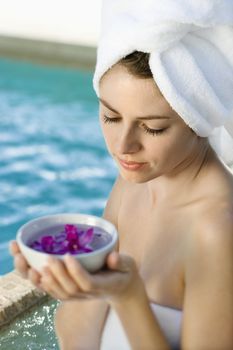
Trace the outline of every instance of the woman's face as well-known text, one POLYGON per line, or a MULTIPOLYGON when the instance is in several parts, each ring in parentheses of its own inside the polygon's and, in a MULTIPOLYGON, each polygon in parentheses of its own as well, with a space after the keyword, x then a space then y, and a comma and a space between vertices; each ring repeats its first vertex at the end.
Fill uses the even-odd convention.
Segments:
POLYGON ((153 79, 142 79, 129 74, 126 68, 118 64, 106 73, 101 80, 100 85, 100 121, 107 148, 110 154, 116 162, 123 178, 129 181, 140 183, 146 182, 164 174, 171 175, 190 162, 189 161, 197 151, 198 138, 170 106, 158 89, 153 79), (123 162, 136 162, 130 164, 123 162))

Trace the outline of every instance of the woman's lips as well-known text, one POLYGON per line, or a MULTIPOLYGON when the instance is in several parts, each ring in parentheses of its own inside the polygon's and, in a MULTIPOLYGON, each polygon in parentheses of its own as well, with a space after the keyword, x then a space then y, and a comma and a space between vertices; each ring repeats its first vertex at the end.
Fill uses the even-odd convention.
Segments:
POLYGON ((141 163, 129 161, 125 161, 118 158, 120 163, 125 169, 130 170, 138 170, 142 168, 146 163, 141 163))

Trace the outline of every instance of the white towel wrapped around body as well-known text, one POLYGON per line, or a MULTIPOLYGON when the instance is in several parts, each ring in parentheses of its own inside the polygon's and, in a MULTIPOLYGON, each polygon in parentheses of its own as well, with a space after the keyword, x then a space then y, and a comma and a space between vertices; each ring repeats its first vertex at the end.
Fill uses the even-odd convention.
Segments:
POLYGON ((103 0, 102 15, 102 24, 100 40, 97 53, 97 62, 93 82, 96 93, 99 97, 99 82, 104 73, 121 59, 134 51, 142 51, 150 54, 149 65, 155 81, 161 92, 170 105, 191 128, 200 136, 209 138, 210 143, 220 158, 227 164, 233 164, 233 0, 142 0, 103 0))

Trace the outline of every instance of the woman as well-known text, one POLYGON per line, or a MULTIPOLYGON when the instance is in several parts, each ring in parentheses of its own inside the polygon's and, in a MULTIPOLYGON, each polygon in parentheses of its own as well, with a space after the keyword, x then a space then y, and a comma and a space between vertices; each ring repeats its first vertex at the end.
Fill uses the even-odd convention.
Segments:
POLYGON ((116 225, 120 236, 118 251, 109 254, 106 264, 107 269, 92 275, 87 272, 70 256, 66 257, 64 263, 56 259, 50 259, 48 267, 41 275, 27 265, 15 241, 11 245, 11 251, 15 258, 15 267, 34 284, 62 302, 56 313, 55 326, 61 349, 67 350, 74 349, 171 349, 175 348, 200 350, 209 349, 233 349, 232 327, 233 321, 233 267, 233 174, 217 155, 206 136, 201 136, 194 132, 163 95, 155 82, 150 63, 151 54, 135 50, 103 70, 99 77, 100 122, 108 150, 119 167, 119 173, 105 208, 104 217, 116 225))

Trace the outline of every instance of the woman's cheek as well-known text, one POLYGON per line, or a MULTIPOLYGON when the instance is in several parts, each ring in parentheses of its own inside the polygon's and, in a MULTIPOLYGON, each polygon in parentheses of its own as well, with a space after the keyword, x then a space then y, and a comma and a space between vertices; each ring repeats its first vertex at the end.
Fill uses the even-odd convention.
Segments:
POLYGON ((117 135, 116 130, 115 131, 112 127, 111 129, 107 124, 107 126, 103 126, 103 132, 105 141, 109 148, 112 148, 114 146, 117 139, 117 135))
POLYGON ((109 132, 105 132, 105 130, 103 130, 103 134, 106 146, 109 153, 112 154, 114 147, 114 135, 108 131, 109 132))

